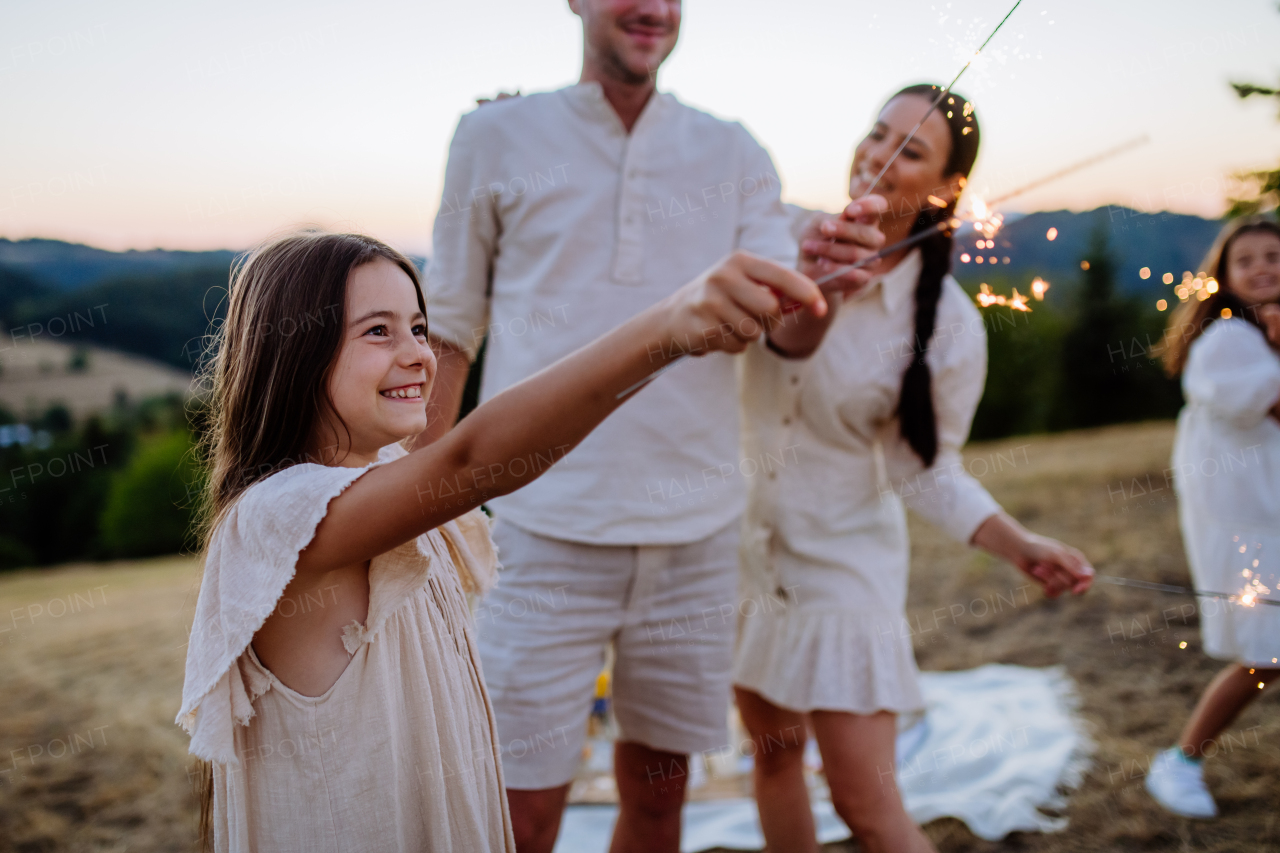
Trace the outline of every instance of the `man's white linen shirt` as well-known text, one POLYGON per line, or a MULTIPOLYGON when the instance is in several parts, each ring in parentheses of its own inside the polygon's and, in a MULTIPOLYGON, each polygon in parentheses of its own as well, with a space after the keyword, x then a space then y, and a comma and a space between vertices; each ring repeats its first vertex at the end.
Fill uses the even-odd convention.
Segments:
MULTIPOLYGON (((480 394, 482 402, 583 346, 681 287, 737 248, 794 267, 797 251, 770 156, 739 123, 724 121, 682 104, 670 94, 654 93, 628 134, 597 83, 582 83, 564 89, 490 103, 462 117, 451 145, 427 278, 430 333, 474 357, 482 340, 488 337, 480 394)), ((718 353, 685 361, 641 390, 582 443, 530 486, 490 502, 497 515, 531 532, 558 539, 601 545, 660 545, 700 541, 733 522, 745 507, 744 475, 758 467, 740 458, 733 357, 718 353)), ((506 462, 513 467, 546 467, 546 456, 506 462)))

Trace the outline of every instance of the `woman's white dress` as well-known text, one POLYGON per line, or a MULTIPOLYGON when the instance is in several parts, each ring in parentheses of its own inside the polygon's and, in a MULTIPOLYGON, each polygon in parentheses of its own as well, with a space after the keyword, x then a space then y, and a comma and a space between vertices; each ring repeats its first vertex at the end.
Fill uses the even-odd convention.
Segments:
MULTIPOLYGON (((422 851, 515 851, 501 769, 499 742, 480 667, 467 593, 480 593, 493 583, 497 561, 485 518, 478 509, 373 559, 369 571, 370 600, 366 621, 348 625, 341 638, 353 658, 326 694, 312 698, 289 689, 259 662, 249 642, 280 601, 302 548, 309 543, 331 500, 367 470, 305 464, 286 469, 248 488, 218 527, 209 546, 188 652, 180 723, 192 734, 191 753, 214 763, 213 825, 216 851, 297 851, 301 853, 418 853, 422 851)), ((383 448, 378 465, 405 455, 401 447, 383 448)), ((314 601, 289 602, 290 607, 325 605, 323 594, 314 601)))
MULTIPOLYGON (((1215 320, 1191 346, 1182 381, 1186 405, 1179 417, 1173 457, 1174 484, 1178 492, 1180 521, 1190 568, 1197 589, 1228 593, 1252 591, 1260 597, 1280 600, 1280 425, 1268 412, 1280 397, 1280 359, 1259 329, 1243 319, 1215 320)), ((1261 667, 1274 667, 1280 657, 1280 607, 1256 603, 1253 607, 1220 599, 1201 599, 1199 606, 1205 652, 1213 657, 1261 667)))
POLYGON ((741 550, 744 584, 733 680, 780 706, 800 711, 819 709, 868 714, 880 710, 909 713, 923 708, 912 647, 913 628, 905 619, 909 550, 904 503, 961 542, 968 542, 979 525, 1000 507, 964 466, 960 453, 985 384, 986 338, 983 316, 951 276, 944 280, 934 335, 926 356, 932 372, 939 444, 936 463, 928 470, 901 437, 895 412, 903 375, 912 358, 914 291, 922 260, 916 250, 892 270, 843 303, 819 350, 807 360, 784 359, 760 345, 747 351, 741 368, 744 456, 753 463, 741 550))

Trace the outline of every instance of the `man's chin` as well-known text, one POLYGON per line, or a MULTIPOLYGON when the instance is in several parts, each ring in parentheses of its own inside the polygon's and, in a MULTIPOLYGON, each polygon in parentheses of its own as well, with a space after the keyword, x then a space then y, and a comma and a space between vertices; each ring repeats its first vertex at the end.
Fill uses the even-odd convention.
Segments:
POLYGON ((651 80, 662 63, 665 59, 668 52, 661 48, 653 50, 628 50, 624 52, 615 52, 613 64, 616 72, 628 83, 638 84, 651 80))

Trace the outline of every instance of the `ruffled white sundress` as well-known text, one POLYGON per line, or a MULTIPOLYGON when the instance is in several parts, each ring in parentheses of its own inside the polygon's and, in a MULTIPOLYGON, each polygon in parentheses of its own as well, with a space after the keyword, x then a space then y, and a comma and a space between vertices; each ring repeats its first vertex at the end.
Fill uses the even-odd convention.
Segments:
MULTIPOLYGON (((496 578, 496 555, 483 514, 478 509, 373 559, 369 571, 370 599, 366 622, 347 626, 342 641, 353 657, 336 683, 323 696, 307 697, 289 689, 260 664, 249 643, 277 604, 330 501, 368 469, 299 464, 247 489, 219 526, 209 546, 188 652, 180 723, 192 736, 190 752, 214 764, 214 829, 216 851, 325 853, 453 851, 514 851, 495 726, 480 667, 466 594, 483 594, 496 578)), ((406 455, 397 444, 383 449, 375 466, 406 455)))
POLYGON ((750 348, 742 361, 741 388, 744 459, 752 463, 742 540, 743 593, 733 680, 780 706, 797 711, 828 710, 867 714, 882 710, 904 713, 922 711, 923 704, 906 613, 909 549, 903 502, 958 540, 967 543, 979 525, 1001 508, 965 470, 960 453, 986 380, 986 340, 983 318, 957 283, 947 276, 938 307, 936 334, 926 357, 931 367, 940 450, 929 471, 901 437, 895 413, 903 374, 911 359, 915 285, 922 262, 915 251, 891 271, 839 307, 838 314, 816 354, 805 360, 783 359, 761 345, 750 348))
MULTIPOLYGON (((1191 346, 1182 382, 1187 403, 1178 420, 1173 460, 1181 526, 1192 575, 1197 589, 1238 594, 1251 590, 1260 597, 1280 599, 1280 425, 1268 412, 1280 396, 1280 358, 1258 328, 1240 318, 1215 321, 1191 346)), ((1280 607, 1258 604, 1251 607, 1221 599, 1205 599, 1198 603, 1205 651, 1210 657, 1274 669, 1280 656, 1280 607)))

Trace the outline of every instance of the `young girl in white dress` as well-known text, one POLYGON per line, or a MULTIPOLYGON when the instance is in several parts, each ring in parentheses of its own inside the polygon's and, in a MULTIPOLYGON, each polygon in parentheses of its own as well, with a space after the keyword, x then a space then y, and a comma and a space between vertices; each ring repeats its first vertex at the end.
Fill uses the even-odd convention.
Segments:
MULTIPOLYGON (((746 352, 743 377, 744 457, 782 456, 786 462, 752 481, 743 534, 744 595, 777 597, 742 621, 734 668, 737 702, 744 723, 756 742, 755 785, 762 828, 771 853, 818 849, 802 769, 805 715, 820 749, 835 809, 869 853, 933 850, 932 845, 904 810, 893 776, 896 716, 923 710, 905 611, 909 556, 903 501, 955 537, 1009 561, 1041 583, 1049 596, 1088 588, 1093 572, 1079 551, 1022 529, 966 471, 960 455, 985 381, 986 343, 982 317, 949 272, 952 239, 942 233, 884 260, 871 281, 822 318, 803 314, 746 352)), ((979 128, 970 103, 955 93, 929 113, 937 88, 916 85, 891 97, 853 157, 850 196, 859 197, 922 115, 925 122, 875 188, 889 203, 881 227, 889 244, 950 215, 977 153, 979 128)), ((816 252, 821 244, 802 241, 801 253, 816 252)))
POLYGON ((409 454, 401 443, 423 431, 437 361, 427 345, 427 309, 416 271, 405 256, 370 238, 349 234, 303 233, 278 240, 255 252, 236 273, 212 371, 208 550, 188 652, 180 722, 191 734, 191 752, 208 762, 202 823, 204 844, 220 851, 514 851, 494 719, 482 676, 466 593, 481 594, 492 581, 497 560, 479 504, 532 481, 622 403, 616 395, 672 358, 675 340, 702 350, 741 351, 765 323, 780 323, 779 297, 797 299, 822 314, 826 302, 807 277, 739 253, 595 342, 483 404, 442 439, 409 454))
MULTIPOLYGON (((1192 296, 1171 318, 1165 354, 1169 374, 1181 377, 1186 405, 1179 416, 1173 458, 1181 527, 1192 577, 1198 589, 1280 600, 1280 354, 1280 224, 1258 218, 1239 220, 1225 228, 1203 266, 1217 282, 1217 290, 1202 301, 1192 296)), ((1205 599, 1198 605, 1204 649, 1209 656, 1230 662, 1206 688, 1175 746, 1155 756, 1145 780, 1148 790, 1166 808, 1185 817, 1210 818, 1218 811, 1202 775, 1205 750, 1280 671, 1280 607, 1205 599)))

